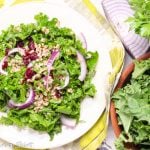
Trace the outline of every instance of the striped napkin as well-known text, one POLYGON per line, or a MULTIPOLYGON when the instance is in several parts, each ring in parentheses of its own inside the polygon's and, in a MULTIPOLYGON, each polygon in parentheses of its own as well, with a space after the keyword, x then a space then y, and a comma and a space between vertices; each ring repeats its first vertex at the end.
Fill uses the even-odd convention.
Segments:
POLYGON ((131 58, 136 58, 143 54, 147 51, 150 46, 148 39, 143 38, 135 33, 134 31, 130 30, 130 28, 129 24, 126 20, 129 18, 127 17, 132 17, 134 13, 134 12, 131 8, 128 2, 128 0, 102 0, 102 4, 105 14, 107 18, 110 22, 112 26, 118 35, 121 39, 123 43, 126 48, 127 52, 133 57, 131 58))
MULTIPOLYGON (((109 112, 110 96, 115 82, 118 77, 123 65, 124 55, 125 55, 123 46, 120 41, 119 39, 113 31, 105 19, 93 4, 90 0, 75 0, 77 1, 71 0, 64 0, 65 3, 74 9, 79 12, 91 22, 92 22, 94 27, 96 28, 98 33, 104 37, 108 42, 110 46, 106 49, 110 55, 110 59, 112 64, 112 69, 108 75, 108 81, 105 87, 106 91, 105 95, 107 103, 106 108, 101 116, 93 127, 85 134, 81 137, 75 141, 64 146, 54 149, 52 150, 95 150, 101 145, 102 141, 106 138, 109 112)), ((20 147, 14 146, 11 144, 5 143, 4 141, 0 141, 0 148, 2 144, 3 145, 7 146, 12 149, 6 149, 9 150, 24 150, 26 149, 20 147)), ((19 3, 28 2, 33 0, 12 0, 12 4, 9 6, 15 5, 19 3)), ((0 6, 4 6, 4 0, 0 0, 0 6)), ((34 1, 35 2, 39 1, 43 2, 45 0, 34 0, 34 1)), ((50 3, 51 0, 46 1, 50 3)), ((63 2, 61 0, 57 0, 55 1, 59 1, 63 2)), ((10 0, 9 3, 10 5, 10 0)))

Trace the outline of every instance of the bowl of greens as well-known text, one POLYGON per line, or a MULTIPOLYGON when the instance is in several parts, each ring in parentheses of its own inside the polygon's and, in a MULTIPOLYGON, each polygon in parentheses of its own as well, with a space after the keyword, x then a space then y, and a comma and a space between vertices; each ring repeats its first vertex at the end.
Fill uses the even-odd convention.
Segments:
POLYGON ((116 135, 117 139, 115 143, 116 149, 120 150, 121 149, 131 148, 132 149, 147 149, 150 145, 150 91, 150 53, 147 53, 136 60, 127 67, 123 72, 120 78, 114 93, 112 97, 112 100, 110 110, 110 114, 111 120, 115 135, 116 135))

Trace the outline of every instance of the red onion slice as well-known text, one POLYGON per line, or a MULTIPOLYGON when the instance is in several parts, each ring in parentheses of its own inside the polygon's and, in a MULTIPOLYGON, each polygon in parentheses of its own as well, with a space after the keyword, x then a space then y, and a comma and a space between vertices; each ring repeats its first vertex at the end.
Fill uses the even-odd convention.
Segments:
POLYGON ((84 35, 81 31, 79 36, 78 36, 80 41, 82 42, 84 48, 87 49, 87 43, 85 35, 84 35))
POLYGON ((75 119, 69 118, 63 115, 61 117, 61 121, 63 125, 69 128, 73 128, 71 129, 75 128, 77 123, 75 119))
MULTIPOLYGON (((50 72, 52 68, 52 66, 55 60, 59 55, 59 49, 54 49, 52 52, 50 57, 47 63, 48 72, 48 76, 50 76, 50 72)), ((47 80, 46 87, 48 87, 48 82, 47 80)))
POLYGON ((29 96, 26 101, 27 102, 21 103, 17 103, 12 100, 9 100, 8 105, 10 108, 15 108, 24 109, 28 107, 33 104, 34 100, 35 94, 32 88, 30 88, 29 95, 29 96))
POLYGON ((3 70, 3 65, 6 60, 7 60, 7 56, 5 56, 0 62, 0 74, 7 75, 8 73, 7 72, 3 70))
POLYGON ((55 60, 59 55, 59 50, 58 49, 54 49, 52 52, 50 57, 47 63, 48 71, 48 76, 50 73, 50 71, 55 60))
POLYGON ((8 57, 9 56, 12 54, 17 52, 20 53, 21 56, 24 56, 25 54, 25 50, 22 48, 15 48, 11 49, 8 53, 8 57))
POLYGON ((12 49, 8 52, 7 56, 6 56, 1 60, 0 65, 0 73, 4 75, 5 75, 9 74, 7 72, 3 70, 3 65, 6 60, 7 60, 8 56, 10 56, 12 54, 17 52, 20 53, 21 57, 23 55, 25 55, 25 50, 22 48, 14 48, 12 49))
POLYGON ((79 77, 77 78, 81 81, 84 81, 85 78, 87 73, 87 67, 85 59, 83 55, 78 51, 77 52, 77 57, 78 61, 80 64, 81 71, 79 77))
POLYGON ((57 87, 57 90, 61 90, 65 88, 69 83, 70 77, 69 78, 69 73, 67 71, 66 74, 65 81, 63 86, 57 87))

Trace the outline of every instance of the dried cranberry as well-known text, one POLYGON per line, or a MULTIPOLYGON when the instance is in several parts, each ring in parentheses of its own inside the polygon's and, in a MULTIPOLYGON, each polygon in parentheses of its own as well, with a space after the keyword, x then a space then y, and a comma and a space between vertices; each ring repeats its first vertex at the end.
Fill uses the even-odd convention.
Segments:
POLYGON ((33 39, 30 35, 29 37, 27 37, 28 42, 29 41, 33 41, 33 39))
POLYGON ((29 57, 24 56, 23 59, 24 64, 27 65, 30 63, 30 59, 27 58, 29 57))
POLYGON ((25 51, 25 55, 26 57, 30 55, 31 55, 30 51, 25 51))
POLYGON ((32 39, 30 42, 29 40, 28 46, 29 50, 35 50, 36 49, 35 46, 34 41, 32 39))
POLYGON ((4 69, 8 67, 8 62, 6 61, 5 60, 3 66, 2 64, 2 69, 4 69))
POLYGON ((25 73, 25 79, 30 79, 37 73, 30 68, 27 68, 26 72, 25 73))
POLYGON ((9 51, 11 50, 8 48, 6 48, 5 51, 5 56, 7 56, 9 51))
POLYGON ((55 90, 55 94, 56 98, 60 98, 61 96, 61 94, 59 90, 55 90))
POLYGON ((30 54, 27 50, 24 57, 23 56, 23 61, 25 65, 27 65, 32 61, 37 59, 38 57, 36 52, 31 53, 30 54))
POLYGON ((38 57, 36 52, 33 53, 32 52, 29 56, 31 60, 36 60, 38 57))
POLYGON ((20 48, 24 47, 24 42, 21 40, 16 43, 16 47, 20 47, 20 48))

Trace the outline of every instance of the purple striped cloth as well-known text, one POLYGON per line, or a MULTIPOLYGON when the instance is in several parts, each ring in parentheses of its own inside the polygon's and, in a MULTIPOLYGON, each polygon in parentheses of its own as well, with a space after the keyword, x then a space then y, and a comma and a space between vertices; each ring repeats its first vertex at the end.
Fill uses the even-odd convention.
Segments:
POLYGON ((140 56, 145 53, 149 48, 150 44, 148 40, 136 34, 135 33, 134 31, 130 30, 129 24, 128 24, 126 20, 130 17, 133 16, 134 12, 130 7, 128 0, 102 0, 102 6, 104 10, 106 17, 109 21, 119 36, 126 49, 130 55, 134 58, 136 58, 140 56))

